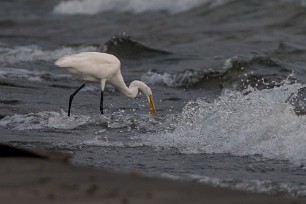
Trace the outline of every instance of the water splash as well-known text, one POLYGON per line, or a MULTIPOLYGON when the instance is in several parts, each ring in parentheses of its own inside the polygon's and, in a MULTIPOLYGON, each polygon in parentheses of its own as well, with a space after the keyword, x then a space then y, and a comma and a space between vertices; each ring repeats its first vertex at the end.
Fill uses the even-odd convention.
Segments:
POLYGON ((295 82, 295 84, 287 84, 271 89, 258 90, 250 88, 243 92, 225 90, 220 97, 211 104, 202 99, 193 102, 189 102, 184 109, 173 132, 168 132, 143 138, 147 145, 159 147, 173 147, 177 148, 183 153, 227 153, 235 155, 247 155, 260 154, 267 158, 291 160, 289 161, 306 163, 306 139, 305 135, 306 129, 306 116, 297 116, 292 105, 287 103, 287 99, 293 94, 297 94, 299 89, 306 86, 295 82))
POLYGON ((45 111, 43 112, 35 113, 31 113, 23 115, 16 114, 12 116, 7 116, 0 120, 0 126, 8 128, 15 130, 33 130, 50 128, 61 129, 74 129, 85 124, 89 124, 94 122, 90 117, 81 115, 75 115, 69 118, 63 110, 61 113, 55 112, 49 112, 45 111))
MULTIPOLYGON (((15 130, 35 130, 44 129, 42 130, 51 129, 76 129, 84 126, 88 126, 93 125, 102 130, 105 129, 118 129, 130 132, 136 131, 141 133, 156 132, 156 129, 163 129, 165 121, 160 121, 153 119, 149 116, 145 115, 133 114, 123 114, 115 112, 115 113, 108 115, 109 114, 101 115, 91 115, 93 116, 73 114, 72 116, 68 117, 65 111, 61 110, 61 112, 50 112, 46 111, 35 113, 31 113, 23 115, 19 114, 16 114, 12 116, 7 116, 0 120, 0 127, 8 128, 15 130)), ((93 132, 93 135, 99 135, 99 131, 97 132, 93 132)))
POLYGON ((109 137, 103 137, 97 136, 93 139, 87 140, 83 142, 84 145, 95 146, 108 147, 112 146, 110 147, 125 147, 126 145, 121 141, 113 141, 108 138, 109 137))

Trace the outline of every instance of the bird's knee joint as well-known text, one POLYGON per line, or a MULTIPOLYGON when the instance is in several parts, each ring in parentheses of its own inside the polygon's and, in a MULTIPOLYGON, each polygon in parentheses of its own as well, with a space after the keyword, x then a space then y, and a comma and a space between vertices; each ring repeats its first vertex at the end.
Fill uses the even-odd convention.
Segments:
POLYGON ((69 97, 69 101, 72 101, 74 97, 74 95, 72 95, 69 97))

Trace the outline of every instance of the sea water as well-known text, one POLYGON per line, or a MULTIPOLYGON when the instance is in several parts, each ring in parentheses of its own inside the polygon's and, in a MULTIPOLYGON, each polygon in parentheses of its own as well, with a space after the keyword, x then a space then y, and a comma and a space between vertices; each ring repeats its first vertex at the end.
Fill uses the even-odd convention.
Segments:
POLYGON ((136 171, 145 175, 177 180, 187 180, 223 187, 262 193, 306 197, 305 168, 306 144, 305 92, 306 49, 304 32, 305 2, 296 0, 250 1, 210 1, 206 0, 152 1, 131 0, 127 1, 85 0, 56 1, 40 3, 32 0, 25 2, 0 2, 0 142, 25 147, 62 150, 72 153, 71 162, 75 165, 103 168, 123 172, 136 171), (86 51, 101 51, 115 54, 122 62, 122 74, 127 84, 136 79, 145 81, 152 89, 157 109, 157 117, 150 116, 146 97, 141 94, 135 99, 130 99, 117 92, 114 87, 107 85, 104 99, 105 115, 99 113, 99 100, 100 88, 98 84, 86 83, 85 88, 78 93, 73 101, 71 118, 67 116, 68 98, 83 82, 52 63, 65 55, 86 51))

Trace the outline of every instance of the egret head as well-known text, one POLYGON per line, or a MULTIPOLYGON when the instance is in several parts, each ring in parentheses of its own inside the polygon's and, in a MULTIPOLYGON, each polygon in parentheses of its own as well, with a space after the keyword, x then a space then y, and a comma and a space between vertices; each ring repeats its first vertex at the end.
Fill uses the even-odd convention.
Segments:
POLYGON ((146 95, 147 98, 149 103, 150 113, 152 116, 156 116, 156 110, 153 98, 153 95, 151 89, 144 83, 140 81, 138 81, 136 80, 131 83, 130 87, 137 87, 137 89, 139 89, 142 93, 146 95))

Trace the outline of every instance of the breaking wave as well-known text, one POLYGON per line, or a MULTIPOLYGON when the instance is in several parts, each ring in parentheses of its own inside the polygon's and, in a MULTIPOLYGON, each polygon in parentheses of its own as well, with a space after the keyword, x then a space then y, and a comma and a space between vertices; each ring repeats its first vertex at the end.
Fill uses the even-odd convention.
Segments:
POLYGON ((0 55, 1 53, 0 63, 2 66, 6 66, 12 64, 20 62, 25 62, 38 60, 47 61, 52 61, 61 57, 65 55, 71 54, 75 54, 80 52, 91 51, 97 51, 97 48, 92 46, 69 47, 65 47, 53 50, 45 50, 38 46, 34 45, 29 45, 27 46, 16 46, 12 48, 4 46, 0 47, 0 55))
POLYGON ((60 81, 62 80, 71 78, 71 75, 67 74, 54 74, 46 72, 36 71, 32 71, 24 69, 10 68, 0 68, 0 79, 14 79, 30 81, 38 82, 45 81, 60 81))
MULTIPOLYGON (((225 61, 223 68, 225 70, 220 76, 220 85, 225 88, 237 90, 241 91, 251 86, 257 89, 264 89, 271 88, 282 85, 284 80, 294 71, 291 70, 300 70, 291 64, 287 64, 285 63, 267 56, 262 56, 252 55, 250 56, 235 56, 230 58, 225 61)), ((292 75, 290 80, 295 80, 295 76, 292 75)))
POLYGON ((173 14, 182 12, 187 11, 201 5, 206 4, 210 7, 213 7, 225 4, 231 0, 177 0, 152 1, 138 0, 84 0, 71 0, 69 1, 62 1, 57 5, 53 8, 53 13, 57 14, 72 15, 80 14, 87 15, 93 15, 102 12, 112 11, 123 12, 141 13, 151 11, 165 11, 173 14))
POLYGON ((168 73, 166 72, 162 73, 154 71, 149 71, 142 76, 142 80, 147 83, 153 85, 160 85, 172 87, 182 87, 186 88, 191 87, 203 87, 207 88, 207 82, 212 82, 220 88, 224 88, 233 90, 242 91, 246 89, 250 86, 259 89, 265 89, 272 88, 276 86, 281 86, 285 80, 289 80, 293 83, 297 77, 300 81, 304 81, 305 75, 298 70, 304 69, 302 64, 285 63, 267 56, 249 55, 251 56, 235 56, 228 59, 224 62, 223 69, 216 71, 210 68, 210 69, 199 71, 191 69, 187 69, 182 72, 174 73, 168 73), (292 72, 298 72, 298 77, 292 74, 292 72))
POLYGON ((250 155, 259 154, 266 158, 270 158, 284 160, 288 160, 292 162, 306 163, 306 139, 305 135, 306 129, 306 116, 297 116, 294 110, 294 106, 287 102, 289 97, 298 93, 298 90, 305 87, 305 85, 294 83, 268 89, 259 90, 251 88, 241 92, 226 90, 213 103, 209 103, 202 99, 188 103, 185 107, 177 123, 173 132, 144 137, 145 144, 158 147, 174 147, 179 149, 183 153, 228 153, 234 155, 250 155))
POLYGON ((186 88, 191 87, 205 80, 214 79, 220 74, 212 70, 205 72, 189 69, 182 72, 173 74, 167 73, 168 72, 163 73, 159 73, 152 71, 150 71, 144 74, 141 78, 141 80, 150 85, 162 85, 172 87, 182 87, 186 88))
POLYGON ((142 43, 138 42, 132 38, 132 37, 125 33, 120 33, 117 35, 113 36, 113 38, 104 44, 102 52, 106 52, 107 53, 112 54, 120 58, 133 58, 135 59, 145 57, 152 57, 164 55, 167 55, 172 54, 166 51, 154 49, 144 45, 142 43))
POLYGON ((301 185, 297 187, 295 184, 282 182, 278 183, 279 182, 273 182, 269 180, 248 180, 224 179, 219 178, 200 175, 187 175, 183 177, 175 176, 168 174, 163 174, 162 177, 173 180, 188 180, 195 181, 217 187, 229 188, 241 191, 247 191, 252 192, 269 194, 271 195, 288 194, 295 197, 306 197, 306 185, 301 185))

